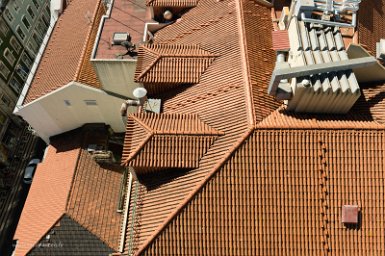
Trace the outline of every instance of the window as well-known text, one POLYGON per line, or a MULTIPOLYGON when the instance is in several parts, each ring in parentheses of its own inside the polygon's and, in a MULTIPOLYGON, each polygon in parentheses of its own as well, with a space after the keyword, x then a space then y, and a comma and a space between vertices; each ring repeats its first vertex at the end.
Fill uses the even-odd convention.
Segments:
POLYGON ((25 81, 27 79, 29 71, 30 71, 27 66, 22 65, 18 64, 20 65, 17 65, 16 70, 17 73, 21 79, 25 81))
POLYGON ((33 57, 34 59, 36 56, 37 51, 36 48, 38 46, 33 46, 35 45, 31 42, 33 41, 31 39, 28 44, 27 48, 29 55, 33 57))
POLYGON ((96 100, 84 100, 85 104, 89 106, 96 106, 97 104, 96 100))
POLYGON ((2 35, 6 35, 7 34, 9 30, 4 20, 2 19, 0 19, 0 31, 4 34, 2 35))
POLYGON ((6 79, 7 79, 10 73, 10 71, 8 67, 1 61, 0 62, 0 74, 6 79))
POLYGON ((32 0, 33 4, 35 5, 36 9, 39 9, 39 5, 37 1, 38 0, 32 0))
POLYGON ((47 16, 45 15, 43 15, 42 17, 44 24, 48 27, 50 23, 50 19, 47 14, 47 16))
POLYGON ((24 24, 27 29, 30 29, 31 26, 29 22, 24 15, 22 18, 23 25, 24 24))
POLYGON ((16 52, 20 52, 21 48, 21 46, 17 39, 13 36, 12 36, 10 40, 10 43, 13 48, 16 52))
POLYGON ((44 22, 40 19, 37 23, 36 26, 36 30, 37 30, 39 34, 45 34, 43 23, 44 22))
POLYGON ((11 102, 11 101, 8 96, 7 97, 4 93, 1 97, 1 101, 5 104, 3 105, 10 106, 11 102))
POLYGON ((1 45, 3 42, 3 41, 0 37, 0 47, 1 45))
POLYGON ((7 48, 6 48, 3 54, 3 55, 12 66, 15 64, 16 59, 11 51, 7 48))
POLYGON ((13 77, 10 81, 10 84, 9 84, 12 89, 18 94, 20 93, 22 88, 21 89, 22 85, 13 77))
POLYGON ((44 39, 35 33, 33 33, 32 37, 35 41, 37 45, 40 45, 42 42, 43 40, 44 39))
POLYGON ((35 18, 35 14, 31 7, 29 5, 27 8, 27 11, 33 20, 35 18))
POLYGON ((15 12, 17 12, 21 9, 20 8, 18 4, 19 3, 14 2, 13 5, 15 12))
POLYGON ((21 57, 22 62, 28 67, 31 67, 33 63, 32 62, 32 61, 26 53, 23 53, 21 57))
POLYGON ((12 14, 10 13, 9 9, 6 8, 4 11, 5 16, 8 21, 11 22, 12 22, 14 18, 12 14))
POLYGON ((67 106, 71 106, 71 102, 68 100, 64 100, 64 104, 67 106))
POLYGON ((45 8, 46 13, 49 15, 50 15, 50 5, 46 5, 45 8))
POLYGON ((21 39, 22 40, 26 39, 25 38, 25 34, 24 33, 18 25, 16 32, 17 32, 17 33, 21 39))

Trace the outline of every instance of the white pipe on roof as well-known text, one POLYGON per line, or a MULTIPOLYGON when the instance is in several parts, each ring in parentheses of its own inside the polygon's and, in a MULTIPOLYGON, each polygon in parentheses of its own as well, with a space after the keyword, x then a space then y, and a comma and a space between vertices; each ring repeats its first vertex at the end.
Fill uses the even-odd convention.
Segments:
POLYGON ((121 238, 119 247, 119 251, 122 252, 124 251, 124 245, 125 241, 127 224, 128 220, 128 214, 129 210, 131 193, 133 178, 133 176, 131 172, 129 172, 129 181, 127 189, 126 199, 124 212, 124 216, 122 230, 121 238))

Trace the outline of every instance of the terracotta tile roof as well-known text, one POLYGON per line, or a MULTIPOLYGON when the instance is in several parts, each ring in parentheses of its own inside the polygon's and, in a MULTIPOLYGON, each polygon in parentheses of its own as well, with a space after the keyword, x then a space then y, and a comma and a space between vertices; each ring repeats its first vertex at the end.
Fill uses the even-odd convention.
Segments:
POLYGON ((146 5, 149 6, 170 7, 193 7, 197 5, 198 0, 146 0, 146 5))
POLYGON ((117 211, 122 171, 122 167, 118 165, 104 164, 97 164, 90 154, 82 148, 94 143, 99 145, 105 141, 106 136, 101 134, 94 128, 91 135, 84 130, 78 129, 52 139, 46 157, 38 167, 14 237, 18 240, 16 255, 24 255, 36 245, 40 240, 57 222, 64 215, 71 218, 94 235, 102 243, 114 250, 118 250, 118 245, 121 231, 122 215, 117 211))
POLYGON ((372 119, 381 124, 385 124, 385 84, 380 82, 378 83, 363 85, 362 83, 360 86, 362 90, 361 97, 353 108, 352 112, 359 113, 368 117, 372 119))
MULTIPOLYGON (((359 113, 353 113, 357 107, 344 117, 337 115, 332 116, 289 114, 278 108, 281 104, 266 94, 267 85, 275 60, 271 37, 267 36, 272 30, 270 10, 253 1, 202 1, 187 13, 177 22, 164 28, 155 34, 154 43, 182 44, 199 44, 203 49, 219 56, 202 76, 199 83, 162 94, 164 112, 199 113, 201 118, 213 127, 224 132, 201 159, 199 167, 191 171, 169 170, 161 175, 143 177, 133 183, 126 235, 125 253, 139 255, 319 255, 329 253, 333 255, 355 254, 354 247, 358 243, 362 254, 377 240, 380 250, 385 236, 366 219, 367 229, 347 229, 340 223, 341 205, 367 205, 368 218, 374 218, 379 226, 382 222, 376 217, 382 210, 372 203, 370 195, 379 198, 382 192, 380 185, 373 191, 368 181, 372 177, 378 177, 377 184, 383 184, 385 178, 380 172, 383 164, 385 134, 383 125, 373 121, 372 116, 364 116, 364 106, 359 113), (326 176, 329 183, 320 183, 326 176), (373 231, 378 240, 369 235, 373 231), (370 144, 376 145, 373 151, 370 144), (373 158, 373 165, 368 163, 373 158)), ((145 131, 137 124, 133 124, 128 130, 145 131)), ((132 145, 141 144, 138 138, 132 145)), ((153 57, 147 56, 149 64, 153 57)))
POLYGON ((205 123, 195 114, 148 114, 143 113, 130 115, 127 122, 127 129, 123 152, 124 165, 134 166, 139 174, 139 167, 143 168, 140 173, 148 172, 161 168, 197 168, 200 160, 214 142, 219 135, 224 135, 224 133, 212 128, 205 123))
POLYGON ((92 68, 87 57, 89 56, 95 37, 100 18, 103 8, 100 0, 85 0, 81 1, 72 1, 65 10, 57 22, 30 87, 23 104, 26 104, 73 81, 78 81, 93 86, 99 87, 100 85, 92 68))
MULTIPOLYGON (((226 134, 220 136, 201 159, 198 168, 190 171, 185 171, 180 169, 170 170, 163 175, 157 175, 157 178, 146 177, 145 185, 134 181, 130 202, 130 209, 126 235, 125 252, 131 251, 136 252, 152 241, 168 222, 196 192, 198 187, 227 159, 242 136, 249 131, 250 126, 254 121, 248 111, 252 106, 245 99, 248 86, 242 65, 244 58, 240 51, 241 46, 239 21, 236 2, 230 1, 203 1, 183 15, 181 19, 157 32, 154 36, 154 43, 187 44, 194 45, 199 44, 202 49, 218 56, 215 60, 201 77, 199 83, 189 86, 179 86, 173 90, 156 96, 161 98, 164 113, 199 113, 199 118, 210 126, 226 134), (161 200, 162 204, 157 203, 161 200)), ((261 7, 267 12, 268 8, 261 7)))
POLYGON ((72 178, 75 172, 79 150, 79 146, 76 138, 77 134, 74 134, 72 140, 59 139, 52 142, 48 149, 47 155, 43 162, 38 165, 23 211, 20 218, 14 238, 18 240, 18 244, 16 248, 15 255, 26 255, 58 220, 64 213, 66 208, 68 195, 71 188, 72 178))
POLYGON ((272 34, 273 45, 272 49, 276 51, 286 51, 290 49, 290 44, 288 32, 287 30, 279 30, 277 31, 273 31, 272 34))
POLYGON ((120 166, 108 165, 99 165, 86 150, 81 149, 79 160, 72 186, 71 193, 68 198, 67 210, 66 211, 68 215, 110 247, 117 251, 119 244, 121 228, 122 215, 117 212, 120 186, 122 174, 122 169, 120 166))
POLYGON ((374 121, 371 117, 363 113, 354 113, 354 111, 350 112, 345 115, 334 115, 300 114, 287 111, 286 112, 286 108, 282 107, 272 113, 272 114, 256 125, 257 128, 261 128, 302 129, 385 129, 385 125, 374 121))
POLYGON ((248 88, 251 88, 251 93, 254 110, 252 111, 254 122, 257 123, 261 121, 282 104, 267 94, 267 87, 275 64, 276 54, 272 47, 272 38, 271 34, 273 30, 270 8, 264 7, 253 1, 245 1, 240 1, 242 6, 240 12, 245 38, 244 46, 245 48, 246 60, 244 63, 244 70, 247 70, 248 74, 248 88))
POLYGON ((158 84, 156 83, 174 83, 179 84, 194 83, 198 83, 201 76, 212 63, 215 59, 215 55, 202 49, 197 45, 169 44, 148 44, 140 47, 138 51, 138 59, 137 68, 135 74, 135 82, 158 84))
POLYGON ((358 14, 358 24, 357 28, 359 36, 359 43, 363 45, 375 56, 376 50, 376 44, 381 38, 385 38, 385 22, 383 14, 385 11, 385 0, 365 0, 360 3, 360 8, 358 14))
POLYGON ((385 255, 383 227, 384 204, 383 187, 385 180, 384 170, 385 136, 384 131, 359 130, 354 131, 344 130, 313 130, 309 131, 285 129, 269 130, 257 130, 248 138, 231 158, 178 214, 141 255, 367 255, 385 255), (346 226, 341 223, 342 206, 347 204, 359 205, 361 212, 360 226, 346 226))
POLYGON ((77 74, 75 81, 98 88, 102 87, 100 82, 90 60, 98 30, 98 27, 102 17, 105 13, 104 7, 99 7, 95 16, 90 35, 89 34, 89 39, 85 47, 85 51, 84 56, 80 65, 80 69, 77 74))

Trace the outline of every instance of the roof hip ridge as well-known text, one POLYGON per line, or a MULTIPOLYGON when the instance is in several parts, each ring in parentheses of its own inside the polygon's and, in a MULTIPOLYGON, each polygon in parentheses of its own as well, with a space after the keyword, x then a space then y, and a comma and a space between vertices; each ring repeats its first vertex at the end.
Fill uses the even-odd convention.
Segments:
POLYGON ((80 60, 77 66, 76 71, 74 76, 73 81, 78 81, 81 73, 81 71, 84 61, 89 61, 85 59, 85 56, 87 51, 87 47, 93 31, 93 28, 96 22, 100 22, 95 18, 97 18, 97 14, 99 10, 99 9, 102 4, 101 0, 95 0, 99 3, 97 3, 92 15, 92 21, 88 28, 87 35, 85 42, 82 49, 80 60))
POLYGON ((196 185, 192 192, 188 194, 186 198, 177 206, 176 210, 169 214, 165 221, 161 225, 158 229, 154 231, 153 235, 150 236, 138 250, 134 255, 141 255, 148 246, 150 246, 151 242, 155 240, 160 234, 169 224, 183 209, 195 196, 212 178, 223 166, 227 161, 238 149, 243 143, 254 131, 254 127, 249 126, 240 138, 234 143, 232 147, 228 149, 227 153, 225 153, 224 157, 220 160, 217 163, 198 185, 196 185))

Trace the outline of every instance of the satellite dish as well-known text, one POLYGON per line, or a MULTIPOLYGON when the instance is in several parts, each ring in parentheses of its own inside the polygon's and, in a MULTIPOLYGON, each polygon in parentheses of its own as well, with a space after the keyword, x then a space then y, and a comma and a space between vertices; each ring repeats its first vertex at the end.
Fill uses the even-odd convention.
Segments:
POLYGON ((133 90, 133 92, 134 97, 135 97, 139 99, 145 97, 147 95, 147 91, 146 89, 142 87, 139 87, 133 90))
POLYGON ((168 21, 170 21, 173 17, 173 15, 171 11, 167 10, 163 13, 163 18, 168 21))

